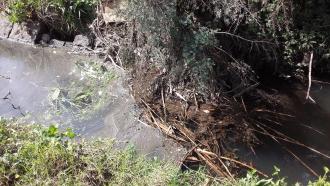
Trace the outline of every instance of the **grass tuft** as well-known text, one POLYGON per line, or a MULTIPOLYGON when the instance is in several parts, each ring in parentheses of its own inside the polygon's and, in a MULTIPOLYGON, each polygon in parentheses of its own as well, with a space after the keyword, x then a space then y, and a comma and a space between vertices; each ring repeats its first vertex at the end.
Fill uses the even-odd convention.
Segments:
MULTIPOLYGON (((250 172, 246 177, 234 180, 223 180, 210 177, 205 170, 180 172, 178 167, 170 163, 162 161, 146 159, 145 157, 137 155, 132 147, 122 150, 117 150, 113 148, 114 141, 105 139, 92 141, 76 140, 75 135, 72 130, 60 131, 57 127, 53 125, 47 128, 34 125, 24 125, 13 122, 0 119, 0 185, 207 185, 238 186, 280 186, 288 185, 283 178, 277 179, 263 179, 258 177, 254 172, 250 172)), ((329 171, 327 168, 325 175, 314 182, 309 183, 310 186, 330 186, 327 175, 329 171)))

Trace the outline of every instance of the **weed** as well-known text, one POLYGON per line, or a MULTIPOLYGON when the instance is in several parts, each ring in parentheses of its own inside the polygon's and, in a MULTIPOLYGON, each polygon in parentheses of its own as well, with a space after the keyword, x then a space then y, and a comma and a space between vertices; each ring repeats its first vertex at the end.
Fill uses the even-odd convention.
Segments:
POLYGON ((13 22, 24 22, 30 20, 38 20, 44 23, 53 29, 62 33, 69 34, 75 33, 82 30, 86 30, 86 25, 91 22, 94 18, 95 14, 96 0, 11 0, 7 2, 10 19, 13 22))
MULTIPOLYGON (((0 185, 207 185, 240 186, 283 186, 287 185, 283 178, 274 179, 263 179, 258 177, 255 172, 249 172, 246 177, 234 180, 224 180, 213 178, 207 174, 205 169, 202 168, 197 171, 192 171, 180 172, 176 166, 171 163, 158 160, 152 160, 136 154, 133 147, 130 147, 125 150, 117 150, 113 148, 114 141, 103 139, 88 141, 80 139, 79 142, 75 140, 75 134, 69 129, 61 132, 55 124, 47 128, 35 125, 25 125, 10 121, 0 119, 0 185)), ((329 186, 328 177, 328 169, 325 169, 325 175, 314 182, 309 183, 310 186, 329 186)), ((278 169, 273 176, 278 177, 278 169)))
POLYGON ((68 113, 72 115, 72 118, 81 120, 87 118, 104 107, 110 97, 108 93, 109 91, 109 84, 115 77, 114 73, 108 70, 99 63, 95 62, 85 61, 77 61, 76 66, 71 73, 74 74, 78 74, 80 79, 71 82, 67 85, 59 85, 59 87, 54 88, 49 96, 49 99, 52 107, 50 111, 50 115, 57 115, 65 113, 68 113))

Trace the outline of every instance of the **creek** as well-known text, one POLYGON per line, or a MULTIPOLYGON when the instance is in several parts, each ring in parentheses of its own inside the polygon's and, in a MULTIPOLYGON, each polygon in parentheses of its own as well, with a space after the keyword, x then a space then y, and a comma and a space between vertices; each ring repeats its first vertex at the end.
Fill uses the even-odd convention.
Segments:
MULTIPOLYGON (((76 132, 85 137, 102 137, 115 138, 122 144, 133 143, 138 151, 148 155, 179 160, 185 155, 184 151, 174 143, 168 141, 156 130, 140 122, 137 117, 138 112, 125 81, 125 75, 121 70, 114 67, 95 66, 96 58, 69 54, 58 49, 36 47, 0 40, 0 116, 6 118, 20 118, 23 122, 40 123, 48 125, 56 123, 62 128, 71 127, 76 132)), ((288 105, 293 111, 292 116, 275 128, 286 135, 325 154, 330 155, 330 85, 320 84, 314 84, 311 93, 317 104, 311 104, 302 99, 302 90, 279 87, 283 100, 287 100, 288 105)), ((254 152, 242 146, 237 147, 237 153, 240 159, 253 164, 258 169, 268 174, 273 173, 274 165, 281 169, 281 175, 287 177, 289 181, 294 182, 298 181, 306 184, 308 180, 315 178, 302 162, 312 169, 318 174, 322 175, 324 166, 330 167, 329 159, 314 152, 310 149, 282 141, 278 143, 272 139, 261 135, 262 144, 254 148, 254 152)))
POLYGON ((111 138, 116 139, 116 146, 121 147, 125 147, 132 144, 138 152, 154 158, 176 160, 181 158, 184 154, 184 150, 173 142, 167 139, 157 130, 139 121, 139 112, 131 95, 126 80, 127 78, 123 70, 112 65, 103 63, 95 57, 70 54, 66 51, 59 49, 37 47, 1 40, 0 39, 0 117, 9 118, 17 118, 18 122, 27 123, 33 123, 46 125, 57 124, 61 129, 71 128, 78 134, 85 138, 111 138))
POLYGON ((252 150, 245 147, 238 147, 238 151, 239 157, 248 162, 250 162, 258 169, 271 176, 275 169, 274 166, 280 169, 280 176, 284 176, 291 184, 299 182, 306 186, 309 180, 313 180, 317 178, 314 173, 323 177, 324 171, 324 167, 330 167, 330 90, 330 85, 313 83, 311 90, 311 96, 315 101, 315 103, 305 99, 307 88, 290 84, 284 81, 280 82, 273 81, 268 85, 277 90, 276 98, 286 105, 285 111, 291 111, 288 113, 275 113, 274 121, 276 118, 286 118, 275 124, 273 122, 263 123, 268 127, 278 132, 291 141, 295 141, 299 143, 298 145, 278 138, 275 139, 266 135, 258 135, 261 144, 252 150))

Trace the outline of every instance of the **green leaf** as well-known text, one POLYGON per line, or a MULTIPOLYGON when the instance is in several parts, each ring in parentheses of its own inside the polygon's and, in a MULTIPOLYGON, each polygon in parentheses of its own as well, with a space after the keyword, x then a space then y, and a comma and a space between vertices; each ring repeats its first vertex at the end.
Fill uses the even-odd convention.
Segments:
POLYGON ((76 136, 72 129, 70 128, 68 128, 66 132, 64 134, 65 136, 71 139, 72 139, 76 136))
POLYGON ((52 125, 48 128, 47 135, 49 137, 56 137, 58 133, 58 127, 54 125, 52 125))

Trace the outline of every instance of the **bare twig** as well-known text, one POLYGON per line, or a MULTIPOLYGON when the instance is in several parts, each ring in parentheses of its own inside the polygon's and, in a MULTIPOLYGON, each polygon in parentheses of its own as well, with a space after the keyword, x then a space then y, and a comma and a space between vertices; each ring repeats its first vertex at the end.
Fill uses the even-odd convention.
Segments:
POLYGON ((330 82, 321 81, 317 80, 312 80, 312 82, 313 82, 321 84, 325 84, 330 85, 330 82))
POLYGON ((330 155, 325 154, 319 151, 312 147, 306 145, 302 143, 297 141, 293 141, 289 139, 277 136, 272 135, 268 133, 263 132, 258 130, 252 130, 254 131, 267 136, 277 139, 293 144, 298 145, 307 149, 328 159, 330 159, 330 155))
POLYGON ((197 148, 195 151, 202 153, 204 153, 214 157, 217 157, 224 160, 230 161, 239 165, 243 167, 247 168, 251 170, 254 170, 259 174, 265 177, 267 177, 269 176, 264 173, 263 173, 255 168, 244 163, 234 159, 222 156, 219 156, 212 152, 211 152, 197 148))
POLYGON ((235 97, 240 97, 241 96, 245 93, 257 87, 258 85, 259 87, 259 83, 257 83, 255 84, 250 86, 246 88, 237 94, 233 96, 233 97, 237 98, 235 97))
POLYGON ((241 36, 237 35, 227 32, 222 32, 216 31, 213 33, 217 34, 228 35, 232 37, 235 37, 244 41, 252 43, 263 43, 272 45, 276 45, 274 43, 266 41, 253 40, 247 39, 241 36))
POLYGON ((270 111, 270 110, 261 109, 257 109, 253 111, 258 112, 264 112, 278 115, 283 116, 294 118, 296 117, 294 116, 289 114, 277 112, 270 111))
POLYGON ((319 175, 310 167, 303 161, 295 154, 291 151, 285 147, 282 147, 288 152, 296 159, 307 169, 315 176, 318 177, 321 175, 319 175))
POLYGON ((163 108, 164 116, 164 120, 167 121, 166 105, 165 102, 164 89, 162 85, 162 87, 161 93, 163 108))
POLYGON ((316 103, 314 99, 310 96, 310 91, 312 83, 312 70, 313 56, 313 52, 311 52, 311 55, 309 65, 308 79, 309 79, 308 87, 306 95, 306 100, 310 100, 314 103, 316 103))
POLYGON ((245 112, 247 113, 247 109, 243 98, 241 95, 240 99, 241 97, 241 101, 245 112))

